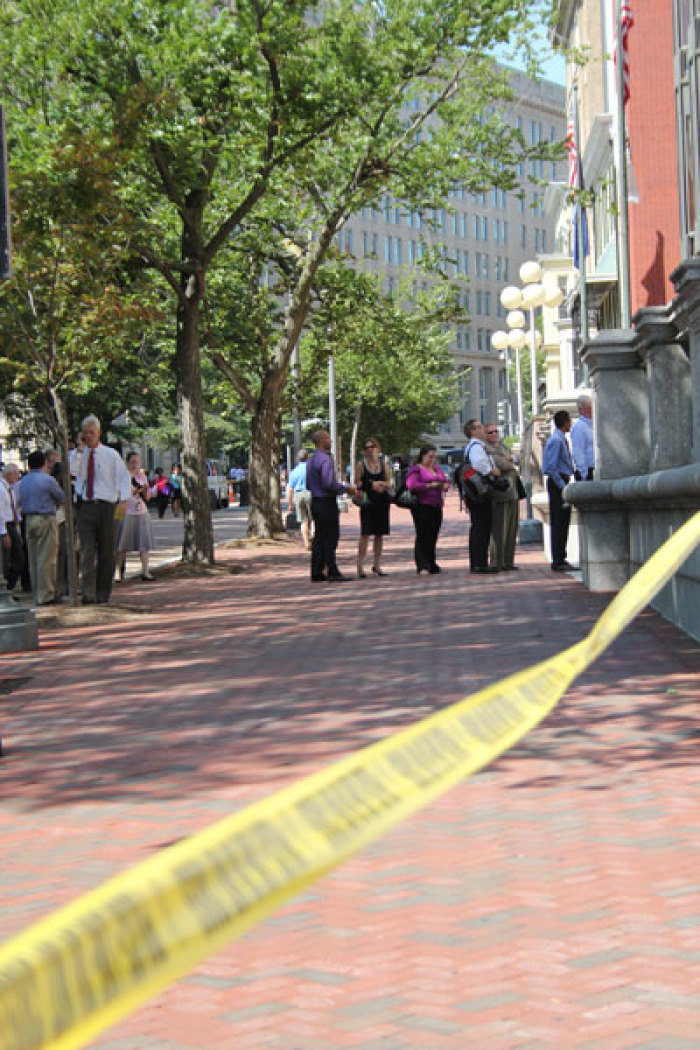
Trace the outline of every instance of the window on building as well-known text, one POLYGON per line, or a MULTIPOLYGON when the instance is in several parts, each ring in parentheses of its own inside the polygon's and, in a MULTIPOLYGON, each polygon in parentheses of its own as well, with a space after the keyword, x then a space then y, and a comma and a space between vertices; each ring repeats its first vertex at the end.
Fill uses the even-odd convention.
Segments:
POLYGON ((484 312, 485 316, 491 316, 491 295, 490 291, 484 291, 484 312))
POLYGON ((477 316, 481 316, 483 311, 482 292, 481 290, 476 290, 476 312, 477 316))
POLYGON ((402 242, 400 237, 394 237, 394 261, 396 265, 402 265, 402 242))
POLYGON ((398 207, 394 207, 394 225, 400 225, 401 221, 401 209, 398 207))
POLYGON ((391 199, 388 195, 384 197, 383 204, 383 218, 387 223, 391 221, 391 216, 392 212, 391 205, 391 199))
POLYGON ((352 229, 347 229, 345 232, 345 249, 346 253, 352 254, 353 250, 353 233, 352 229))
POLYGON ((527 247, 527 227, 525 224, 521 224, 520 230, 521 234, 520 239, 520 243, 523 248, 527 247))
POLYGON ((392 238, 389 236, 384 236, 384 261, 387 263, 391 263, 392 259, 392 238))
POLYGON ((488 218, 483 215, 481 224, 482 226, 482 238, 485 242, 488 240, 488 218))

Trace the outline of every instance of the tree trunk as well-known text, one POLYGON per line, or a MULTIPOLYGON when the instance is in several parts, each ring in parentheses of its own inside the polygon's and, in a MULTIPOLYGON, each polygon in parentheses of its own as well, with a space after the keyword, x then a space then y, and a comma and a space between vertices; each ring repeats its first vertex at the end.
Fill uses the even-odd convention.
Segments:
POLYGON ((54 387, 50 387, 49 392, 55 415, 57 435, 61 450, 61 481, 65 496, 65 514, 66 556, 67 560, 69 601, 71 606, 78 606, 78 577, 72 482, 70 471, 69 456, 69 432, 67 416, 64 402, 54 387))
POLYGON ((353 475, 357 461, 357 441, 361 419, 362 409, 362 404, 359 400, 355 407, 354 417, 351 435, 350 454, 350 459, 353 475))
MULTIPOLYGON (((203 288, 203 274, 183 276, 182 287, 183 294, 179 300, 177 314, 176 359, 177 395, 181 450, 184 534, 183 547, 183 561, 201 564, 214 562, 213 531, 210 500, 206 472, 206 447, 203 408, 200 349, 200 305, 203 288)), ((186 233, 183 237, 183 259, 188 257, 186 233)))
POLYGON ((283 531, 280 504, 279 469, 280 407, 286 373, 275 372, 265 378, 252 420, 249 470, 250 502, 248 521, 248 537, 268 538, 283 531))
POLYGON ((338 208, 327 220, 320 234, 303 261, 296 284, 287 307, 283 331, 276 345, 274 356, 275 365, 263 379, 259 398, 252 416, 250 471, 250 507, 248 521, 248 536, 266 538, 282 530, 279 495, 279 461, 280 407, 291 357, 309 312, 309 304, 315 276, 342 221, 343 210, 338 208))

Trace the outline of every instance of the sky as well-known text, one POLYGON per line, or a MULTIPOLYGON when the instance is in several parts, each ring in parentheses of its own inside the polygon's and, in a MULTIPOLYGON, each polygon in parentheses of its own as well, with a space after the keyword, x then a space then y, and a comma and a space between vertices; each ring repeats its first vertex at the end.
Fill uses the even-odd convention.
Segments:
MULTIPOLYGON (((539 36, 539 42, 542 58, 542 77, 564 86, 566 85, 565 70, 565 61, 562 56, 554 52, 544 32, 539 36)), ((523 63, 510 54, 506 54, 507 50, 499 48, 495 56, 509 66, 520 69, 524 68, 523 63)))

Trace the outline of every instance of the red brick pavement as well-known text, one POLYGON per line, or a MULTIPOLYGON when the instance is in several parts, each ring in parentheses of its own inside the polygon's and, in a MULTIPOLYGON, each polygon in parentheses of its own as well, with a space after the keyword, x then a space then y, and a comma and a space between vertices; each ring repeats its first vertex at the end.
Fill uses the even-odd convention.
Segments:
MULTIPOLYGON (((397 1048, 700 1048, 700 877, 698 873, 697 707, 700 653, 688 639, 648 611, 576 685, 546 722, 498 762, 439 800, 92 1044, 102 1050, 127 1050, 397 1048)), ((296 544, 223 554, 247 568, 240 575, 125 587, 120 593, 153 612, 123 624, 46 632, 39 653, 0 658, 0 679, 28 677, 28 683, 0 700, 0 716, 9 753, 0 765, 0 823, 2 842, 0 937, 11 934, 111 875, 256 798, 487 683, 579 640, 607 602, 572 579, 551 574, 540 551, 519 552, 520 572, 485 579, 466 573, 465 524, 452 501, 439 547, 444 575, 417 577, 410 562, 411 520, 397 510, 387 566, 391 576, 332 586, 308 583, 306 558, 296 544)), ((357 527, 354 510, 343 521, 342 565, 352 570, 357 527)))

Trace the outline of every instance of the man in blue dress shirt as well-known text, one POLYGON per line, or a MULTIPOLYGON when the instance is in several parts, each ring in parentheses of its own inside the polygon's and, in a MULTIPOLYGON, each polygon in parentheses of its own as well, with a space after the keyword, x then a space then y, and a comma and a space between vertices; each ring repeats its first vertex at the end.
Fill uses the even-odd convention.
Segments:
POLYGON ((595 463, 592 416, 592 401, 590 396, 583 394, 578 398, 577 405, 579 412, 579 417, 573 425, 571 431, 571 445, 574 468, 574 476, 577 481, 593 480, 595 463))
POLYGON ((28 455, 29 472, 18 483, 18 498, 25 520, 30 574, 34 598, 37 605, 53 604, 61 600, 56 597, 56 584, 58 541, 58 529, 56 515, 57 508, 65 502, 64 492, 55 479, 46 472, 46 457, 43 451, 35 450, 28 455))
POLYGON ((565 571, 572 568, 566 558, 566 551, 571 513, 570 505, 564 503, 562 495, 563 489, 569 482, 574 471, 573 463, 567 440, 567 435, 571 429, 572 422, 568 412, 561 410, 554 414, 555 429, 547 441, 544 452, 542 471, 547 477, 547 488, 549 500, 551 536, 551 567, 553 571, 565 571))
POLYGON ((314 535, 311 552, 311 580, 318 582, 325 581, 334 582, 348 580, 339 571, 336 560, 336 551, 339 540, 339 514, 336 496, 345 492, 355 492, 355 486, 338 483, 334 463, 330 453, 331 445, 330 434, 325 430, 318 430, 313 436, 315 451, 307 462, 306 485, 311 494, 311 506, 314 525, 314 535))

